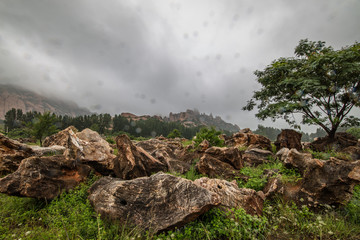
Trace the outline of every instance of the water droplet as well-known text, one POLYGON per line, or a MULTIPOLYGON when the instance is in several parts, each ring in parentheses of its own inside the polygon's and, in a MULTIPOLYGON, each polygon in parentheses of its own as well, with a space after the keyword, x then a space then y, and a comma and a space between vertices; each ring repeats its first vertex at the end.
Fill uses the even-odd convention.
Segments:
POLYGON ((136 125, 136 122, 134 121, 133 121, 129 124, 133 127, 137 126, 136 125))
POLYGON ((156 134, 158 134, 154 131, 152 131, 151 134, 152 137, 156 137, 156 134))
POLYGON ((138 129, 137 127, 135 131, 137 132, 135 133, 139 133, 138 134, 142 132, 142 129, 138 127, 138 129))

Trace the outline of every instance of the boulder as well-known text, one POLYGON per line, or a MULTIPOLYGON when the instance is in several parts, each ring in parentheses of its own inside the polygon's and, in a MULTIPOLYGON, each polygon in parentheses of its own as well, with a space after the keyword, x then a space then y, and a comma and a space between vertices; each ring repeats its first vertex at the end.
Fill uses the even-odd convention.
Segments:
POLYGON ((142 141, 135 144, 138 147, 140 147, 149 153, 153 157, 158 160, 162 163, 165 164, 170 172, 176 172, 182 174, 190 170, 190 164, 181 159, 186 155, 186 150, 179 141, 169 141, 154 139, 149 139, 151 140, 142 141))
POLYGON ((220 204, 219 196, 214 193, 196 185, 192 181, 167 174, 162 173, 158 173, 149 177, 143 177, 131 180, 122 180, 109 177, 102 178, 93 184, 89 191, 89 199, 96 212, 107 219, 116 220, 121 224, 126 222, 147 229, 151 229, 156 232, 180 227, 193 220, 213 207, 220 204))
POLYGON ((211 147, 206 150, 205 153, 206 154, 216 158, 221 161, 229 164, 234 168, 240 170, 243 166, 243 161, 241 153, 239 149, 235 147, 211 147))
POLYGON ((208 176, 212 178, 221 178, 229 180, 232 179, 242 179, 247 180, 247 178, 241 174, 240 175, 240 171, 236 169, 231 165, 207 154, 206 154, 201 157, 199 162, 196 164, 196 168, 199 173, 208 176))
POLYGON ((270 157, 273 157, 273 153, 271 151, 267 150, 260 149, 256 148, 252 148, 247 150, 243 153, 243 157, 244 163, 246 166, 257 166, 261 164, 269 162, 270 157))
POLYGON ((45 138, 42 145, 43 147, 47 147, 51 146, 56 145, 67 147, 68 146, 69 136, 69 135, 73 135, 79 131, 73 126, 69 126, 69 127, 53 135, 49 136, 45 138))
POLYGON ((352 135, 348 133, 344 132, 339 132, 337 133, 336 133, 333 139, 331 139, 327 136, 319 138, 312 142, 310 148, 315 151, 318 151, 325 152, 329 150, 341 151, 346 148, 352 146, 356 146, 358 142, 358 140, 352 135))
POLYGON ((360 146, 356 145, 357 146, 351 146, 346 148, 342 150, 342 152, 348 155, 349 155, 349 157, 353 160, 359 160, 360 158, 360 146))
POLYGON ((95 171, 103 175, 115 175, 119 165, 116 161, 116 157, 113 153, 113 149, 110 147, 109 143, 100 136, 97 132, 87 128, 80 132, 77 131, 74 127, 70 126, 64 130, 45 139, 44 142, 46 146, 60 145, 66 148, 64 155, 68 160, 74 160, 90 166, 95 169, 95 171))
POLYGON ((255 134, 249 129, 244 129, 236 133, 235 133, 230 137, 226 138, 225 143, 225 145, 235 147, 244 146, 252 148, 258 148, 267 150, 271 151, 272 150, 271 141, 267 138, 261 135, 255 134))
POLYGON ((274 143, 276 147, 277 152, 278 151, 282 148, 290 148, 288 149, 294 148, 300 151, 301 149, 302 151, 302 145, 301 140, 302 134, 297 132, 297 131, 289 129, 285 129, 277 136, 277 140, 274 143))
POLYGON ((277 193, 281 195, 287 200, 293 200, 299 205, 305 204, 312 207, 317 207, 323 204, 333 205, 337 206, 345 203, 350 200, 355 185, 360 183, 360 161, 349 162, 333 158, 329 160, 325 161, 317 159, 313 159, 309 153, 300 153, 295 149, 290 149, 284 162, 289 167, 297 168, 302 175, 302 179, 296 183, 285 183, 277 178, 270 180, 264 190, 266 196, 270 196, 274 193, 277 193))
POLYGON ((161 171, 167 171, 168 169, 167 165, 163 163, 156 159, 147 152, 143 148, 135 146, 127 135, 124 134, 116 137, 116 141, 118 150, 118 154, 116 158, 116 162, 120 165, 116 170, 115 175, 123 179, 132 179, 140 177, 149 176, 153 173, 161 171))
POLYGON ((5 177, 0 179, 0 192, 10 195, 43 199, 52 199, 58 196, 64 191, 74 188, 88 176, 91 170, 91 168, 85 165, 77 164, 73 161, 66 160, 64 156, 60 156, 38 157, 36 156, 25 159, 22 161, 19 167, 14 173, 10 174, 5 177))
POLYGON ((22 160, 29 157, 34 155, 35 154, 33 150, 28 146, 17 141, 9 138, 0 133, 0 176, 3 175, 11 173, 17 170, 22 160))
POLYGON ((218 179, 212 179, 205 177, 194 180, 195 184, 204 188, 219 195, 221 204, 218 206, 222 209, 226 210, 230 210, 234 208, 243 208, 248 214, 255 215, 261 215, 262 213, 264 198, 264 194, 261 192, 257 192, 252 189, 242 188, 238 188, 236 181, 229 182, 229 181, 218 179))
POLYGON ((50 155, 61 155, 65 152, 66 148, 62 146, 57 145, 53 145, 49 147, 42 147, 34 145, 30 145, 29 147, 33 150, 35 155, 37 156, 50 155))

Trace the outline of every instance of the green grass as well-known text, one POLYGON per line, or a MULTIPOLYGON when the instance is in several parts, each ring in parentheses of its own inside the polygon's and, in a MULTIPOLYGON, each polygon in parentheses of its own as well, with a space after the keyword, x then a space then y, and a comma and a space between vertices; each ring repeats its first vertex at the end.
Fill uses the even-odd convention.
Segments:
MULTIPOLYGON (((34 199, 17 197, 0 194, 0 239, 115 239, 213 239, 339 239, 359 240, 360 232, 360 185, 355 187, 353 197, 350 202, 340 209, 334 209, 329 206, 324 206, 323 211, 313 212, 305 206, 299 207, 292 203, 287 203, 277 199, 265 202, 263 214, 261 217, 247 215, 243 209, 234 209, 230 212, 224 212, 218 209, 213 209, 181 228, 155 235, 150 231, 146 232, 129 224, 111 223, 101 218, 95 213, 88 200, 88 189, 98 177, 91 177, 87 182, 49 202, 34 199)), ((282 164, 278 162, 261 165, 257 173, 254 169, 247 169, 253 177, 261 176, 260 172, 266 169, 278 170, 285 176, 299 175, 291 171, 284 170, 282 164)), ((188 177, 196 176, 196 172, 192 172, 188 177)))
POLYGON ((334 151, 335 150, 331 150, 324 152, 319 152, 310 150, 312 149, 307 149, 307 152, 311 153, 314 159, 315 158, 323 160, 328 160, 332 157, 344 160, 350 161, 352 160, 351 155, 346 153, 334 151))

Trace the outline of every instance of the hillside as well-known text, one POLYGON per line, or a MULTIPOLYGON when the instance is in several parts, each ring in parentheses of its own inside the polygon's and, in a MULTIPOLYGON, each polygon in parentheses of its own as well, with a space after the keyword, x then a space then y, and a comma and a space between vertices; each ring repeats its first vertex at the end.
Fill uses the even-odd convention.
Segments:
POLYGON ((40 112, 49 111, 61 115, 77 116, 81 115, 90 114, 91 112, 85 108, 81 108, 75 103, 67 101, 51 99, 42 96, 33 92, 14 85, 4 85, 0 84, 0 119, 4 119, 6 112, 12 108, 21 109, 25 112, 30 111, 36 111, 40 112))
POLYGON ((206 126, 213 126, 221 130, 225 130, 231 132, 237 132, 241 129, 237 125, 225 122, 221 117, 217 116, 214 118, 211 114, 209 115, 200 112, 196 110, 186 110, 186 112, 174 113, 171 112, 168 117, 152 116, 146 115, 138 116, 131 113, 122 113, 121 116, 133 121, 144 120, 148 119, 151 117, 167 122, 181 122, 184 126, 189 127, 193 127, 205 125, 206 126))

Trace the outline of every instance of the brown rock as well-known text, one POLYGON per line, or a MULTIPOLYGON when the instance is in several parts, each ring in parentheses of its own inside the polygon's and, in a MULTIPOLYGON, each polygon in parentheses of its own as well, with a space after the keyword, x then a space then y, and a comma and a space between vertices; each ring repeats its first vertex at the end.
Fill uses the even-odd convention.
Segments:
POLYGON ((64 154, 68 160, 75 160, 78 162, 89 165, 102 175, 114 175, 119 166, 115 159, 116 156, 113 154, 113 150, 110 146, 108 142, 103 139, 97 132, 89 129, 85 129, 79 133, 74 127, 71 126, 60 132, 49 137, 44 140, 45 145, 51 146, 56 145, 64 146, 66 149, 64 154))
POLYGON ((255 148, 254 148, 246 150, 243 154, 243 159, 246 166, 256 166, 265 163, 269 162, 269 158, 272 157, 273 157, 273 153, 271 151, 255 148))
POLYGON ((56 197, 64 191, 72 189, 86 178, 90 172, 90 167, 85 165, 77 164, 73 161, 69 161, 64 158, 64 156, 52 156, 48 157, 31 157, 23 160, 15 173, 10 174, 5 177, 0 179, 0 192, 11 195, 36 198, 41 199, 52 199, 56 197))
POLYGON ((28 146, 35 152, 33 153, 37 156, 50 155, 61 155, 65 152, 66 148, 62 146, 54 145, 53 145, 49 147, 42 147, 34 145, 32 146, 28 146))
MULTIPOLYGON (((360 146, 356 145, 357 146, 351 146, 346 148, 342 150, 342 152, 349 155, 352 160, 359 160, 360 158, 360 146)), ((344 160, 346 160, 345 158, 344 160)))
POLYGON ((291 149, 294 148, 300 151, 302 148, 301 140, 302 134, 297 132, 297 131, 289 129, 285 129, 277 136, 277 140, 274 143, 276 147, 277 152, 278 151, 282 148, 287 148, 291 149))
POLYGON ((358 142, 358 140, 352 135, 348 133, 344 132, 338 132, 337 134, 336 132, 334 139, 330 139, 328 136, 320 138, 319 138, 313 142, 311 144, 310 148, 315 151, 320 151, 325 152, 332 149, 336 151, 341 151, 346 148, 352 146, 356 146, 358 142))
POLYGON ((116 176, 120 177, 123 179, 131 179, 140 177, 149 176, 153 173, 161 171, 166 171, 168 170, 167 166, 158 160, 153 157, 147 152, 143 148, 135 146, 126 134, 116 137, 116 141, 118 150, 118 155, 116 160, 119 164, 119 167, 116 171, 116 176))
POLYGON ((181 159, 186 155, 187 151, 186 150, 179 141, 168 141, 167 139, 162 141, 157 139, 149 139, 151 140, 142 141, 135 144, 138 147, 140 147, 149 153, 153 157, 158 160, 162 163, 165 164, 170 172, 176 172, 182 174, 190 170, 190 164, 181 159))
POLYGON ((7 137, 0 133, 0 175, 11 173, 17 170, 22 160, 35 154, 33 150, 31 148, 24 144, 18 142, 7 137))
POLYGON ((127 222, 148 229, 152 229, 156 231, 168 230, 176 227, 180 227, 193 220, 213 207, 220 204, 219 196, 216 194, 194 184, 192 181, 162 173, 158 173, 149 177, 144 177, 126 181, 107 177, 102 178, 93 184, 89 191, 90 193, 89 198, 90 202, 94 207, 96 212, 100 214, 104 217, 113 220, 117 220, 121 223, 127 222))
POLYGON ((243 160, 241 154, 241 153, 238 148, 234 147, 211 147, 205 151, 205 154, 209 155, 216 158, 221 161, 229 164, 234 168, 240 170, 243 166, 243 160))
POLYGON ((255 215, 261 215, 262 213, 264 199, 262 197, 263 193, 257 193, 254 189, 238 188, 236 181, 230 182, 225 180, 217 179, 212 179, 205 177, 194 180, 195 184, 200 186, 206 189, 219 195, 221 204, 220 203, 219 207, 225 210, 230 210, 233 208, 243 208, 248 214, 255 215))
POLYGON ((298 153, 295 149, 291 149, 285 162, 288 167, 293 167, 298 169, 302 175, 302 179, 295 184, 288 183, 284 183, 279 179, 269 181, 267 185, 264 189, 265 195, 271 195, 271 193, 278 193, 288 200, 294 200, 298 205, 306 204, 313 207, 317 207, 321 204, 340 205, 345 203, 350 200, 354 186, 360 182, 360 161, 349 162, 333 158, 327 161, 312 158, 308 153, 298 153))
POLYGON ((255 134, 250 131, 250 129, 244 129, 237 133, 235 133, 230 137, 226 139, 225 144, 225 145, 230 146, 236 147, 243 146, 254 148, 258 148, 267 150, 271 151, 272 150, 271 141, 267 138, 261 135, 255 134))
POLYGON ((228 180, 237 178, 238 179, 242 179, 247 180, 247 178, 241 174, 240 175, 240 171, 236 169, 229 164, 209 155, 206 154, 201 157, 199 162, 196 164, 196 168, 199 173, 208 176, 212 178, 223 178, 228 180))
POLYGON ((68 147, 69 135, 73 135, 79 131, 73 126, 69 126, 69 127, 53 135, 46 137, 43 142, 43 147, 48 147, 50 146, 57 145, 61 146, 68 147))

